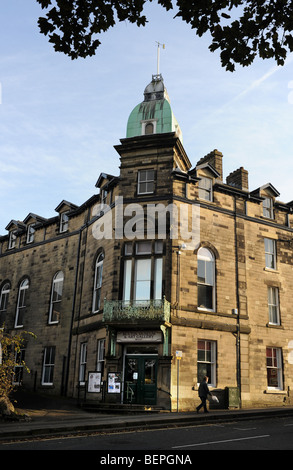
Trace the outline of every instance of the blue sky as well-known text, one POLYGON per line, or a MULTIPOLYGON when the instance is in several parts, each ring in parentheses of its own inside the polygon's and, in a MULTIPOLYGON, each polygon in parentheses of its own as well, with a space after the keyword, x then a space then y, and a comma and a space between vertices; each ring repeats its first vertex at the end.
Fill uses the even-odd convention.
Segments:
POLYGON ((232 171, 242 166, 249 171, 249 189, 253 190, 269 181, 281 194, 279 200, 286 202, 293 200, 292 178, 293 165, 292 150, 293 109, 293 56, 289 57, 285 67, 277 67, 273 61, 256 60, 249 68, 238 67, 235 73, 226 72, 221 66, 218 54, 209 52, 209 37, 198 38, 189 26, 156 4, 149 4, 145 10, 149 20, 148 26, 139 28, 126 22, 117 25, 102 36, 102 43, 94 57, 75 61, 60 53, 56 53, 43 35, 38 32, 37 19, 43 13, 35 0, 2 0, 0 19, 0 73, 1 93, 0 116, 0 157, 1 161, 0 184, 0 234, 6 234, 5 228, 11 219, 23 220, 30 211, 46 218, 56 215, 55 209, 63 199, 79 205, 96 192, 95 184, 101 172, 119 174, 119 158, 114 148, 125 135, 128 116, 134 107, 143 100, 143 90, 156 72, 157 56, 156 40, 167 45, 161 52, 160 68, 170 99, 173 110, 182 130, 184 147, 193 165, 203 156, 216 148, 223 153, 224 179, 232 171))

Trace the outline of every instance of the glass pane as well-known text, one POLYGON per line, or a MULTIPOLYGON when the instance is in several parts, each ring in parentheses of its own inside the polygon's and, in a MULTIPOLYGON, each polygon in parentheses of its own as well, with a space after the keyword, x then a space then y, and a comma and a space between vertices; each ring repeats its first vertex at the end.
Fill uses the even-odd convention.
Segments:
POLYGON ((154 299, 161 299, 162 297, 162 258, 159 258, 155 260, 155 270, 154 289, 154 299))
POLYGON ((207 262, 205 263, 206 269, 206 279, 205 283, 211 285, 213 285, 213 263, 211 262, 207 262))
POLYGON ((124 278, 123 299, 124 301, 128 301, 130 300, 131 282, 131 272, 132 262, 131 260, 127 260, 124 265, 124 278))
POLYGON ((134 358, 128 358, 127 360, 126 377, 126 381, 132 382, 137 380, 138 378, 138 360, 134 358))
POLYGON ((143 193, 147 192, 147 184, 145 183, 140 183, 139 188, 139 193, 143 193))
POLYGON ((136 244, 136 253, 139 254, 151 254, 152 249, 152 245, 151 241, 146 241, 144 242, 140 242, 136 244))
POLYGON ((150 281, 140 281, 136 283, 135 298, 135 300, 149 300, 150 298, 150 281))
POLYGON ((198 369, 197 379, 198 383, 202 382, 204 376, 208 376, 209 377, 209 381, 210 383, 211 373, 211 364, 208 364, 198 363, 197 367, 198 369))
POLYGON ((145 384, 154 384, 155 382, 155 369, 156 361, 155 359, 151 359, 149 360, 145 360, 145 384))
POLYGON ((199 259, 198 262, 197 277, 198 275, 198 282, 205 283, 205 263, 204 261, 199 259))
POLYGON ((101 265, 97 265, 96 270, 96 288, 100 288, 102 285, 102 279, 103 267, 103 263, 99 264, 101 265))
POLYGON ((268 386, 274 387, 278 387, 279 386, 278 381, 278 370, 275 368, 268 368, 267 370, 267 374, 268 386))
POLYGON ((149 259, 140 259, 136 261, 136 280, 139 281, 147 280, 150 281, 151 279, 151 260, 149 259))
POLYGON ((58 282, 54 282, 53 287, 53 292, 52 301, 55 302, 61 301, 62 297, 63 281, 56 281, 58 282))
POLYGON ((213 308, 213 287, 211 286, 198 285, 198 307, 212 310, 213 308))
POLYGON ((154 190, 154 184, 153 182, 149 182, 147 183, 146 184, 146 192, 153 192, 154 190))

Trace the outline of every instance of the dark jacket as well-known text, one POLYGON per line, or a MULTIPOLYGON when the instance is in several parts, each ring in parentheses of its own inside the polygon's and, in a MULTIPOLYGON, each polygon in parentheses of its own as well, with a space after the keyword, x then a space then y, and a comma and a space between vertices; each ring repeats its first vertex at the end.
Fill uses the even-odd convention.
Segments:
POLYGON ((206 381, 202 381, 204 382, 201 382, 199 387, 198 392, 199 397, 207 398, 208 395, 211 395, 207 384, 206 381))

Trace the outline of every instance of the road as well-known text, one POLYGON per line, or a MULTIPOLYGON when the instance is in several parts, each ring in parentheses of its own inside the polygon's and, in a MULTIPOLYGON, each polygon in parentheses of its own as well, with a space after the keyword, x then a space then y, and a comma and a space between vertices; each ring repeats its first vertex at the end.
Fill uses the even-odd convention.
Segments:
MULTIPOLYGON (((108 461, 99 462, 106 464, 121 463, 108 460, 120 455, 128 455, 134 459, 131 465, 129 460, 127 467, 132 467, 138 458, 140 463, 147 453, 166 456, 171 455, 184 455, 195 460, 195 451, 202 450, 208 451, 219 450, 293 450, 293 417, 261 419, 188 427, 147 431, 121 432, 106 434, 83 434, 73 437, 63 437, 47 439, 38 439, 0 444, 0 451, 9 450, 72 450, 99 451, 100 459, 107 455, 108 461)), ((151 463, 157 464, 164 463, 159 461, 151 463)), ((143 462, 147 465, 152 462, 143 462)))

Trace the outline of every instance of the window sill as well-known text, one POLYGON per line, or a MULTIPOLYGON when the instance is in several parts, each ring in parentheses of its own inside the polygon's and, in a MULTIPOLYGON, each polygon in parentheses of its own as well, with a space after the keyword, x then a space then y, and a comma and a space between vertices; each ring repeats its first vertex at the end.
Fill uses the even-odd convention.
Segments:
POLYGON ((278 395, 276 394, 283 395, 287 395, 287 392, 283 390, 275 389, 268 389, 264 391, 264 394, 269 394, 278 395))
POLYGON ((266 267, 265 266, 264 271, 274 273, 279 274, 279 271, 275 269, 266 267))
POLYGON ((269 328, 284 329, 284 328, 283 326, 279 324, 268 323, 265 325, 269 328))

